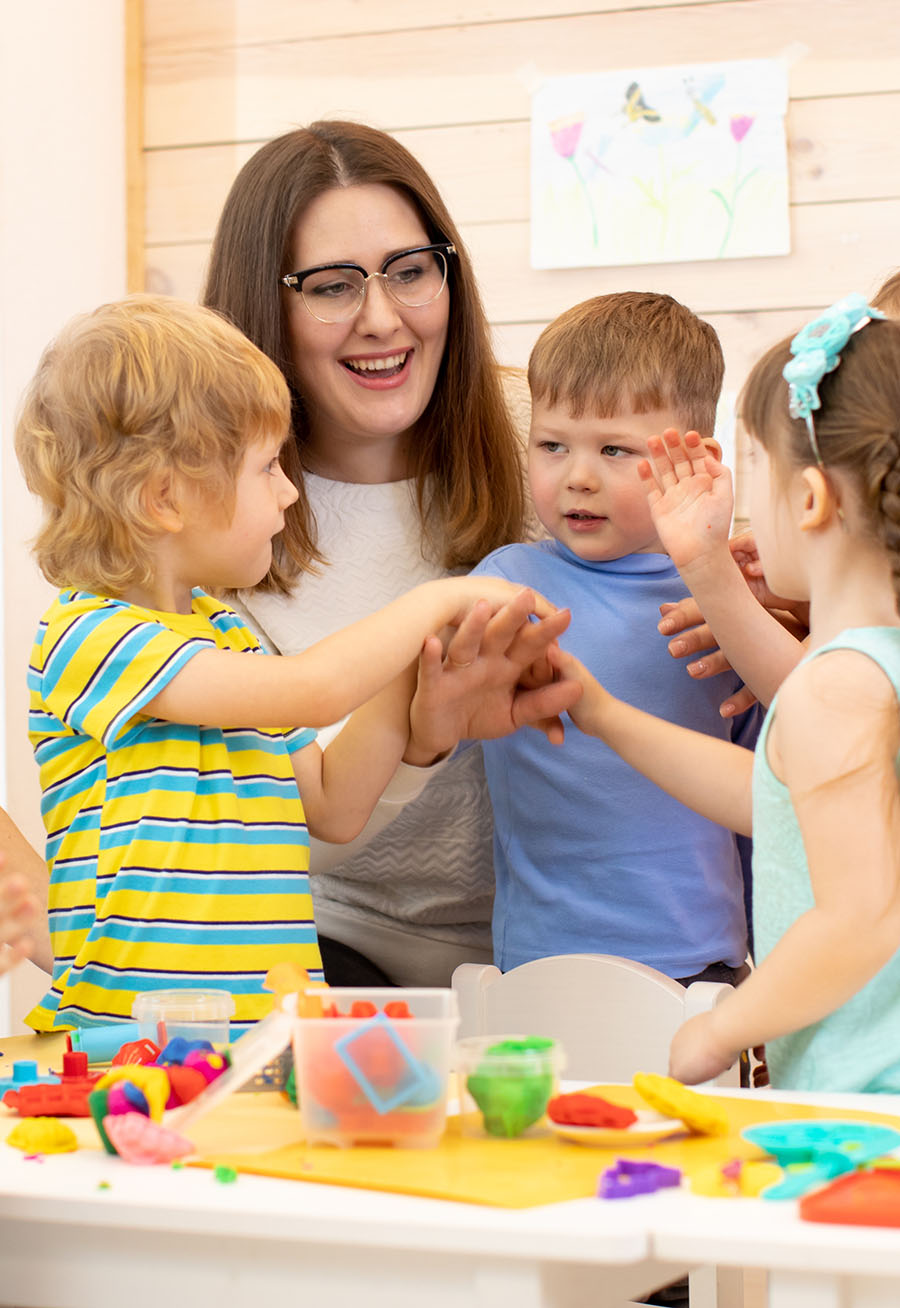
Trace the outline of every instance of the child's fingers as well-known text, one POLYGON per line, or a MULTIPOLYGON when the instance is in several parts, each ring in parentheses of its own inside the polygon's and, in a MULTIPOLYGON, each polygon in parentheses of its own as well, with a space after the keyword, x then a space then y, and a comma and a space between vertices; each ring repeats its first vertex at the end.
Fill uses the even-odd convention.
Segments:
POLYGON ((575 706, 583 692, 581 685, 573 680, 567 679, 553 682, 532 690, 522 690, 517 693, 513 706, 513 721, 517 727, 529 725, 540 729, 552 739, 562 740, 564 733, 560 715, 575 706))
POLYGON ((506 657, 524 668, 539 663, 546 655, 547 649, 566 631, 572 615, 568 609, 562 609, 537 622, 524 622, 513 632, 505 650, 506 657))
POLYGON ((662 436, 651 436, 648 440, 648 448, 649 460, 657 486, 664 491, 675 485, 677 481, 670 456, 667 438, 673 435, 677 436, 675 429, 666 429, 662 436))

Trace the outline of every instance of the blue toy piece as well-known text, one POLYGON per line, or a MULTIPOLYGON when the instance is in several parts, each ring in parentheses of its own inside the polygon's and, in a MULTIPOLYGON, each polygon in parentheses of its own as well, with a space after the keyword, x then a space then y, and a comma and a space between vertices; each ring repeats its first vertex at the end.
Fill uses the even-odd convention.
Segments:
POLYGON ((828 1181, 852 1171, 900 1146, 900 1132, 886 1126, 860 1121, 803 1120, 767 1124, 746 1128, 742 1133, 743 1137, 772 1155, 780 1166, 788 1170, 784 1178, 762 1191, 762 1198, 773 1200, 795 1198, 828 1181))
POLYGON ((137 1038, 139 1033, 139 1024, 135 1021, 123 1021, 123 1022, 92 1027, 81 1027, 74 1029, 67 1034, 67 1041, 72 1051, 87 1052, 89 1063, 110 1062, 122 1045, 137 1038))
POLYGON ((15 1060, 12 1065, 12 1076, 0 1080, 0 1097, 8 1090, 18 1090, 25 1086, 42 1085, 60 1085, 60 1077, 51 1073, 39 1075, 37 1062, 33 1060, 15 1060))
POLYGON ((176 1064, 183 1064, 188 1053, 198 1050, 206 1052, 215 1052, 213 1044, 206 1040, 196 1040, 190 1041, 183 1037, 177 1036, 170 1039, 160 1053, 156 1061, 157 1065, 176 1064))
POLYGON ((401 1105, 428 1102, 422 1098, 426 1092, 433 1092, 436 1083, 432 1070, 413 1055, 396 1031, 393 1022, 381 1013, 364 1023, 357 1029, 335 1041, 333 1048, 376 1112, 382 1115, 401 1105), (391 1094, 384 1096, 365 1074, 350 1051, 350 1046, 376 1032, 383 1032, 399 1053, 407 1069, 407 1076, 399 1081, 391 1094))

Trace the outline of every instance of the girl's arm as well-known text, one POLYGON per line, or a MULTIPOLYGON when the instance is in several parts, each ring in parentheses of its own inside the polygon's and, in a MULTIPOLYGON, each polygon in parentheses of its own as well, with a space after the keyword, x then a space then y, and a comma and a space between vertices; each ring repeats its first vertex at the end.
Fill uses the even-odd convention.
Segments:
POLYGON ((583 732, 599 737, 623 759, 673 797, 710 820, 746 836, 751 834, 751 786, 753 751, 652 716, 611 696, 578 660, 564 650, 550 652, 553 663, 568 678, 580 681, 584 694, 568 713, 583 732))
POLYGON ((697 432, 687 432, 683 438, 672 428, 647 442, 653 461, 639 464, 638 472, 644 482, 658 537, 693 595, 726 660, 761 702, 768 705, 783 680, 803 656, 801 644, 757 601, 729 547, 728 539, 733 503, 730 475, 725 467, 707 452, 697 432))
POLYGON ((748 980, 711 1013, 691 1020, 675 1035, 670 1056, 671 1075, 688 1082, 708 1079, 731 1065, 741 1050, 811 1025, 839 1007, 863 987, 900 948, 900 794, 893 763, 900 745, 895 694, 882 671, 868 658, 853 651, 833 651, 805 666, 780 692, 776 718, 769 733, 769 762, 788 787, 803 839, 815 902, 814 907, 799 917, 748 980))
MULTIPOLYGON (((337 632, 296 655, 263 658, 245 657, 221 650, 205 650, 194 656, 144 708, 145 713, 175 722, 226 727, 324 726, 337 721, 378 693, 417 658, 426 637, 448 625, 458 626, 473 603, 485 599, 494 613, 523 589, 494 577, 451 577, 422 584, 378 611, 337 632)), ((554 612, 553 606, 531 592, 534 612, 543 618, 554 612)))

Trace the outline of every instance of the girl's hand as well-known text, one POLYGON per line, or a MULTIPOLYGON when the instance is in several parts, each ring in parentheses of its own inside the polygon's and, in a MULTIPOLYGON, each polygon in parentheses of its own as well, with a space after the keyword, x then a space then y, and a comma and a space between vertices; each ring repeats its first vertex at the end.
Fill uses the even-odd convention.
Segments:
POLYGON ((691 1018, 678 1029, 672 1041, 669 1057, 669 1075, 685 1084, 695 1084, 713 1079, 732 1066, 739 1056, 740 1051, 724 1050, 715 1035, 713 1013, 709 1012, 691 1018))
POLYGON ((697 432, 689 431, 682 438, 676 429, 669 428, 659 437, 649 437, 648 446, 651 460, 641 460, 636 470, 646 489, 654 524, 662 544, 677 568, 688 568, 715 548, 724 547, 728 538, 733 508, 733 498, 730 475, 725 467, 710 453, 697 432))
POLYGON ((581 687, 582 693, 575 703, 568 710, 571 719, 580 730, 586 734, 604 738, 604 718, 609 707, 615 703, 614 698, 583 665, 575 656, 558 646, 553 646, 548 653, 549 660, 558 675, 575 682, 581 687))
POLYGON ((418 683, 410 708, 411 737, 404 761, 423 766, 451 749, 462 739, 491 739, 506 735, 525 725, 537 726, 554 743, 562 743, 564 732, 560 714, 570 708, 581 695, 581 687, 575 680, 558 677, 548 661, 548 652, 569 623, 569 610, 556 610, 534 623, 529 619, 534 607, 534 593, 518 588, 513 598, 492 615, 490 601, 479 599, 458 627, 444 652, 438 636, 428 637, 420 657, 418 683))

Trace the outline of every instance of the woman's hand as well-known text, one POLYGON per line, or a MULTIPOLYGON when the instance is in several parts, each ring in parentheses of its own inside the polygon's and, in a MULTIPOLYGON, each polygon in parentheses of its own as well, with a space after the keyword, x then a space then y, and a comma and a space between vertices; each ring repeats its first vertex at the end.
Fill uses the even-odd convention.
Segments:
POLYGON ((555 610, 537 621, 529 620, 536 604, 533 592, 522 590, 493 614, 488 600, 477 601, 452 635, 445 652, 438 636, 427 638, 420 657, 417 688, 410 707, 411 738, 403 761, 423 767, 449 751, 462 739, 493 739, 510 733, 527 724, 542 730, 553 743, 562 743, 564 732, 560 714, 573 706, 581 694, 581 686, 570 678, 559 678, 548 661, 548 652, 569 624, 569 610, 555 610))
MULTIPOLYGON (((680 601, 660 606, 661 619, 657 627, 661 634, 672 637, 667 644, 672 657, 681 658, 697 655, 702 656, 687 665, 688 674, 699 680, 731 671, 731 665, 721 650, 696 601, 691 595, 680 601)), ((772 592, 766 584, 752 532, 745 531, 729 540, 729 548, 752 594, 779 622, 800 641, 808 635, 809 603, 789 600, 772 592)), ((745 711, 757 701, 748 687, 743 687, 719 706, 722 717, 732 717, 745 711)))
POLYGON ((670 427, 659 437, 650 437, 648 444, 650 459, 640 461, 637 471, 646 489, 655 528, 663 546, 679 571, 693 566, 712 550, 725 546, 730 528, 733 506, 731 479, 727 469, 709 451, 696 431, 689 431, 682 437, 676 429, 670 427))

